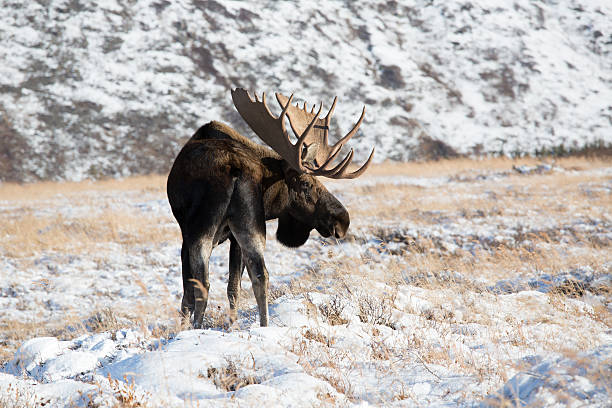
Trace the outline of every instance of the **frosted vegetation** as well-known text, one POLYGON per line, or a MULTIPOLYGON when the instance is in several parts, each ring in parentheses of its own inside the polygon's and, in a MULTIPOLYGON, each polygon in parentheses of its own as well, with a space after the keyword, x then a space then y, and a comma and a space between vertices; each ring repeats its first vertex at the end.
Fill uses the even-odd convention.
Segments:
POLYGON ((0 186, 0 294, 0 339, 2 346, 0 377, 0 406, 15 407, 54 406, 120 407, 251 406, 481 406, 609 406, 612 386, 612 295, 611 220, 612 170, 608 162, 567 159, 554 163, 460 160, 433 164, 377 166, 359 180, 327 182, 328 187, 347 205, 353 221, 346 240, 323 239, 315 232, 304 247, 291 251, 274 240, 275 224, 269 222, 266 258, 271 283, 270 328, 259 328, 256 304, 246 275, 238 322, 228 328, 226 291, 229 248, 226 243, 214 251, 211 261, 211 287, 206 330, 193 330, 179 321, 178 310, 182 293, 180 270, 180 237, 166 201, 163 176, 91 183, 15 185, 0 186))
POLYGON ((334 135, 346 132, 365 104, 368 112, 360 136, 356 138, 357 158, 364 158, 371 144, 377 145, 377 161, 488 153, 516 155, 575 150, 612 144, 612 3, 606 0, 576 1, 416 1, 240 2, 139 0, 69 1, 6 1, 0 9, 0 127, 4 139, 0 154, 0 178, 5 180, 78 179, 167 172, 179 145, 202 124, 218 118, 248 133, 232 106, 228 89, 238 86, 260 91, 292 93, 312 102, 330 104, 334 94, 339 96, 334 135))
POLYGON ((0 8, 0 367, 0 407, 25 407, 412 406, 440 407, 575 406, 612 406, 612 165, 612 2, 605 0, 424 1, 227 2, 188 0, 34 0, 5 0, 0 8), (205 330, 194 330, 177 316, 181 297, 180 235, 165 196, 165 176, 182 143, 202 124, 219 119, 252 136, 232 106, 229 89, 238 86, 269 93, 278 91, 327 106, 339 95, 331 137, 346 133, 366 104, 366 118, 353 142, 358 162, 376 145, 376 164, 359 180, 325 182, 352 214, 349 234, 345 240, 324 239, 314 232, 304 246, 291 251, 274 240, 275 222, 268 223, 266 261, 270 274, 270 327, 260 328, 250 283, 245 275, 238 321, 229 326, 226 295, 229 245, 221 245, 211 256, 211 287, 205 330), (563 158, 551 162, 551 156, 595 150, 609 154, 598 159, 563 158), (546 155, 545 163, 534 159, 482 158, 496 156, 546 155), (406 160, 456 158, 455 160, 407 165, 406 160), (27 185, 10 184, 6 181, 43 181, 27 185))

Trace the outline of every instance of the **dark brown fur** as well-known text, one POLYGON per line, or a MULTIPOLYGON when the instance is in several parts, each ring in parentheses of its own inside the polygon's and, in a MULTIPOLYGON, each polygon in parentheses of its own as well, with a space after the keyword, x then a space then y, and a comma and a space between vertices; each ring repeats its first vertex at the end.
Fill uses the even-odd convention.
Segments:
POLYGON ((186 316, 194 315, 194 327, 201 327, 208 297, 209 281, 208 261, 212 249, 226 239, 230 239, 229 279, 227 293, 230 305, 230 321, 236 320, 241 276, 246 265, 260 313, 260 324, 265 327, 268 322, 267 294, 268 286, 268 274, 263 257, 266 235, 265 221, 278 218, 277 239, 286 246, 297 247, 306 241, 312 229, 317 229, 322 236, 344 237, 350 222, 348 213, 339 201, 313 176, 297 173, 271 149, 252 142, 228 126, 218 122, 209 122, 197 131, 178 154, 168 178, 167 191, 172 211, 181 228, 183 240, 181 254, 184 294, 180 311, 186 316))

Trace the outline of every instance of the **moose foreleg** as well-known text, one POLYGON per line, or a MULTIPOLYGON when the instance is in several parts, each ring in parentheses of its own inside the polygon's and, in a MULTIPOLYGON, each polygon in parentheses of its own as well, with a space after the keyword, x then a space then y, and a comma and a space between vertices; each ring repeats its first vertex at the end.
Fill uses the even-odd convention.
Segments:
POLYGON ((240 247, 243 261, 246 266, 252 285, 254 294, 257 302, 260 316, 260 324, 263 328, 268 325, 268 306, 267 302, 268 282, 268 272, 265 265, 264 259, 265 237, 265 223, 263 219, 259 225, 259 230, 242 226, 231 226, 233 235, 240 247))
POLYGON ((263 256, 263 251, 257 251, 245 254, 246 259, 245 260, 250 279, 252 283, 253 290, 258 306, 260 317, 260 326, 265 327, 268 325, 268 305, 267 301, 268 285, 268 273, 263 256))
POLYGON ((262 327, 268 325, 268 307, 267 303, 268 275, 264 260, 264 254, 266 235, 265 215, 260 187, 256 184, 248 182, 237 183, 234 191, 236 198, 230 203, 230 212, 239 216, 229 220, 230 231, 240 247, 243 261, 247 268, 260 314, 260 323, 262 327))

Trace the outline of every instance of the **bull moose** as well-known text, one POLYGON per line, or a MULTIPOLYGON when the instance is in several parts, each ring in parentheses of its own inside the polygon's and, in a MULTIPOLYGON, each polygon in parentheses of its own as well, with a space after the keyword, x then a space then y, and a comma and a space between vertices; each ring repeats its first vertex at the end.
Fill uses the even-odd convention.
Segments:
POLYGON ((279 117, 274 116, 267 107, 265 93, 254 101, 246 90, 238 88, 231 92, 235 107, 250 127, 270 148, 256 144, 225 124, 213 121, 199 128, 184 146, 176 158, 167 180, 167 192, 172 211, 180 227, 183 241, 181 252, 183 286, 184 292, 180 310, 187 319, 193 314, 193 327, 201 328, 208 298, 209 280, 209 258, 213 248, 226 240, 230 239, 229 274, 227 292, 230 308, 230 323, 236 320, 242 273, 246 265, 258 306, 261 326, 268 325, 268 273, 264 260, 267 220, 278 219, 277 238, 284 246, 297 247, 305 243, 314 228, 323 236, 345 237, 350 221, 348 211, 324 186, 315 176, 322 176, 337 179, 358 177, 367 169, 373 159, 374 149, 362 167, 352 173, 346 171, 353 158, 353 149, 337 164, 332 164, 346 142, 356 133, 364 118, 365 108, 352 130, 332 146, 328 145, 329 123, 337 101, 336 96, 326 118, 320 119, 322 103, 317 112, 307 110, 306 101, 302 108, 292 105, 293 94, 288 98, 277 92, 276 97, 282 111, 279 117), (285 124, 286 116, 297 139, 296 143, 291 142, 285 124))

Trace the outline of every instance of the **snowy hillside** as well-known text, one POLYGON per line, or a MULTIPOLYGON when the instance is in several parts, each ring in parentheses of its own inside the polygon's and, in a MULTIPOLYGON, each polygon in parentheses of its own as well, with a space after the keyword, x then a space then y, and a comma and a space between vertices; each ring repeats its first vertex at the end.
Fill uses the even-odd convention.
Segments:
POLYGON ((608 1, 437 1, 221 2, 192 0, 16 1, 6 0, 0 10, 0 180, 76 179, 167 171, 182 142, 200 125, 217 118, 248 132, 231 104, 229 89, 238 86, 269 92, 296 92, 299 97, 328 106, 336 93, 340 100, 335 117, 335 136, 348 130, 364 105, 368 106, 366 120, 354 142, 358 158, 363 158, 373 143, 377 146, 376 160, 405 160, 428 155, 444 141, 447 153, 532 153, 561 146, 570 149, 601 142, 612 143, 612 4, 608 1))

